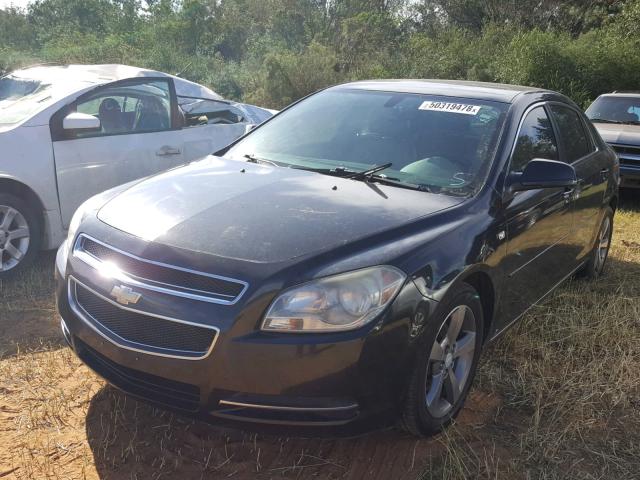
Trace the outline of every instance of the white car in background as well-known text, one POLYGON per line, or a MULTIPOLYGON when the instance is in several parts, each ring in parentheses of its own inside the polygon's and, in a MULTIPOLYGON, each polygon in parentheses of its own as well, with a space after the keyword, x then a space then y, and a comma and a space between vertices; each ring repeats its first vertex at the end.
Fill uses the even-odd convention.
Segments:
POLYGON ((53 249, 63 241, 74 211, 86 199, 105 190, 203 157, 224 147, 250 129, 273 115, 273 111, 225 100, 208 88, 165 73, 122 65, 69 65, 65 66, 38 66, 17 71, 0 78, 0 278, 28 263, 39 249, 53 249))

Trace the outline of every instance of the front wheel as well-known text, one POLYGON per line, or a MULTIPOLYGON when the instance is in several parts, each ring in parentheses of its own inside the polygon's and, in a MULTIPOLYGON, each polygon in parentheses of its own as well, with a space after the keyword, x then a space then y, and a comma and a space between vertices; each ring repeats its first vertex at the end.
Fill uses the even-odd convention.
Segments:
POLYGON ((34 259, 40 244, 40 228, 36 212, 29 204, 20 198, 10 194, 0 194, 0 279, 16 272, 27 265, 34 259))
POLYGON ((476 370, 482 347, 483 319, 482 307, 476 290, 468 284, 462 284, 455 292, 440 315, 432 319, 424 335, 424 341, 419 349, 406 399, 402 420, 402 426, 411 433, 421 436, 433 435, 447 426, 456 416, 463 406, 476 370))

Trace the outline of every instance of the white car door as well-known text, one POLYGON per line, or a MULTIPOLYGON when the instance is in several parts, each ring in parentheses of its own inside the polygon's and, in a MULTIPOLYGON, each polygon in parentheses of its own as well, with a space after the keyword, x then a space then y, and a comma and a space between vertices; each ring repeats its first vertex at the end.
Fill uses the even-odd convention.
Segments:
POLYGON ((183 153, 186 161, 192 161, 213 153, 227 146, 245 133, 248 125, 250 124, 241 111, 228 102, 205 99, 199 99, 184 97, 178 97, 182 112, 185 117, 183 131, 183 153))
POLYGON ((74 212, 81 203, 91 196, 118 185, 174 167, 185 162, 180 121, 173 82, 171 79, 145 77, 115 82, 98 88, 82 96, 52 116, 51 126, 58 191, 64 226, 67 227, 74 212), (72 112, 92 115, 100 119, 100 129, 70 129, 71 121, 65 126, 64 118, 72 112))

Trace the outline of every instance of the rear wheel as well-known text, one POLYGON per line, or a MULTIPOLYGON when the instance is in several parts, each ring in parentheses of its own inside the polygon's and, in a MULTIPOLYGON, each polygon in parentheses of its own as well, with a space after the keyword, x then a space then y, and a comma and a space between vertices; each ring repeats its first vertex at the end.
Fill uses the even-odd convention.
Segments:
POLYGON ((613 218, 614 214, 611 208, 607 207, 606 211, 600 226, 594 247, 589 259, 582 272, 584 276, 590 279, 595 279, 602 275, 606 264, 610 248, 613 230, 613 218))
POLYGON ((474 377, 481 351, 483 326, 482 308, 476 290, 469 285, 463 284, 456 291, 441 315, 430 322, 431 326, 425 333, 423 344, 419 351, 407 396, 402 419, 403 427, 411 433, 422 436, 435 434, 447 426, 461 410, 474 377))
POLYGON ((0 194, 0 279, 15 273, 29 264, 34 258, 40 246, 40 227, 36 211, 26 202, 20 198, 10 194, 0 194))

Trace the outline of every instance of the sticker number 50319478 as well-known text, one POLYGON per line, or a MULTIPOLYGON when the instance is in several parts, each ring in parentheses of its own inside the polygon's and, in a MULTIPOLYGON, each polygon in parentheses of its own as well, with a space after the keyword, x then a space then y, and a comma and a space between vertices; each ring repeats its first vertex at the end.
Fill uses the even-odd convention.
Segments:
POLYGON ((475 115, 481 110, 481 106, 457 103, 452 103, 432 101, 424 101, 419 107, 420 110, 438 111, 471 115, 475 115))

